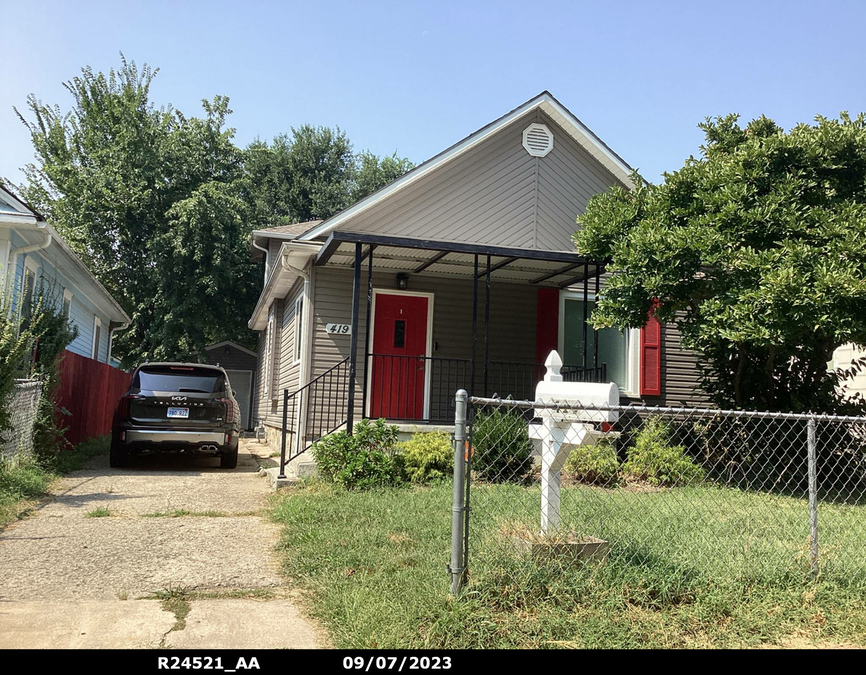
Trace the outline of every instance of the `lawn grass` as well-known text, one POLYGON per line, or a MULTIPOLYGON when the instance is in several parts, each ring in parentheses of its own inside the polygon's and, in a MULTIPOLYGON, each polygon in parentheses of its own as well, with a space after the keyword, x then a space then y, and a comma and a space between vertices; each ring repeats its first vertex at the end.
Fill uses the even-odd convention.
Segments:
POLYGON ((91 458, 108 452, 110 438, 106 436, 84 441, 74 448, 46 461, 28 457, 14 462, 0 462, 0 529, 27 514, 32 507, 34 501, 47 494, 53 481, 62 475, 81 468, 91 458))
MULTIPOLYGON (((538 565, 519 555, 507 536, 517 524, 537 526, 539 489, 514 486, 472 486, 471 578, 459 599, 448 597, 451 484, 359 492, 350 492, 312 481, 274 499, 273 518, 284 526, 280 545, 286 574, 307 591, 311 613, 328 627, 337 648, 533 648, 738 647, 765 644, 863 644, 866 640, 866 592, 862 577, 846 564, 813 580, 808 572, 808 513, 801 500, 710 488, 647 492, 579 487, 564 488, 563 504, 568 506, 568 525, 584 534, 602 536, 612 543, 607 564, 538 565)), ((832 563, 833 550, 854 552, 863 560, 859 529, 844 527, 863 520, 863 508, 821 504, 821 514, 828 532, 828 556, 832 563)))

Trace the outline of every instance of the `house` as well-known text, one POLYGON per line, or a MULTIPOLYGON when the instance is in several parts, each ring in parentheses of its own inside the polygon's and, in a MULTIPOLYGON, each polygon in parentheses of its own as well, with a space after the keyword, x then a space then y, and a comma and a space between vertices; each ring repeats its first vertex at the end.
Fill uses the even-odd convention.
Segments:
MULTIPOLYGON (((831 369, 850 370, 854 364, 866 358, 866 352, 850 342, 839 347, 834 351, 832 359, 829 365, 831 369)), ((866 398, 866 369, 861 369, 856 373, 852 379, 846 381, 843 386, 843 390, 849 395, 854 395, 859 394, 860 397, 866 398)))
POLYGON ((78 330, 78 336, 66 347, 69 351, 105 363, 111 363, 111 345, 114 332, 125 328, 131 319, 52 227, 37 213, 0 183, 0 287, 8 296, 11 311, 21 313, 29 311, 40 289, 58 305, 78 330))
POLYGON ((699 388, 695 355, 682 350, 676 328, 651 321, 643 331, 594 330, 586 321, 605 276, 604 262, 582 258, 572 245, 575 221, 593 195, 617 185, 631 188, 631 167, 549 93, 544 92, 448 148, 384 188, 326 220, 253 231, 252 254, 265 262, 264 286, 248 326, 260 333, 254 414, 275 448, 285 440, 288 456, 298 455, 324 434, 365 417, 388 418, 409 432, 429 425, 453 425, 455 391, 462 387, 475 394, 532 398, 548 352, 557 348, 565 361, 564 376, 575 380, 615 381, 624 400, 659 405, 694 405, 707 400, 699 388))
POLYGON ((237 343, 229 341, 223 341, 205 347, 206 363, 219 366, 225 369, 233 389, 241 411, 241 417, 242 429, 252 429, 253 411, 253 392, 254 374, 257 362, 257 353, 237 343))

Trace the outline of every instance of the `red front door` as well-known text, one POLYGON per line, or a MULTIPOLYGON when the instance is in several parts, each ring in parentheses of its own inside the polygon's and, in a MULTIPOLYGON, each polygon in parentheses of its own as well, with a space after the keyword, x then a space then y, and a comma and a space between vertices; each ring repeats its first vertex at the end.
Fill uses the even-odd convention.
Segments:
POLYGON ((419 420, 424 418, 424 402, 427 341, 429 302, 428 297, 382 293, 376 293, 373 338, 373 347, 371 361, 370 417, 400 420, 419 420))

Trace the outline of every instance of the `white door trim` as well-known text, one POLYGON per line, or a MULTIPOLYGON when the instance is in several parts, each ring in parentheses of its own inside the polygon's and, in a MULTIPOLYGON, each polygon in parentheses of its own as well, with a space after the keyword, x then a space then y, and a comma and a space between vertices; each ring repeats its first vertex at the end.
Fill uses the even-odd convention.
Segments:
MULTIPOLYGON (((367 354, 372 352, 376 320, 376 299, 379 294, 390 295, 399 295, 417 297, 424 297, 428 299, 428 308, 426 346, 425 356, 429 358, 432 356, 432 338, 433 328, 434 292, 419 292, 394 289, 380 289, 374 288, 372 297, 369 332, 369 343, 364 345, 364 366, 367 377, 365 417, 369 418, 371 406, 372 374, 369 370, 369 361, 367 354)), ((432 363, 428 361, 425 368, 424 397, 424 418, 429 419, 430 393, 432 363)))

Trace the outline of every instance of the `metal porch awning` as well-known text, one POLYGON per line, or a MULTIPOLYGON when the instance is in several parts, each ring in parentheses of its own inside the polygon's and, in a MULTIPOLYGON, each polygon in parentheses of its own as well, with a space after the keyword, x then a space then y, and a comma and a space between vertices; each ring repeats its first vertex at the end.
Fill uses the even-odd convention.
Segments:
POLYGON ((349 232, 333 232, 324 243, 317 256, 315 264, 353 269, 357 244, 363 246, 362 261, 366 259, 373 250, 373 269, 413 274, 432 273, 472 279, 478 257, 478 275, 487 275, 488 257, 491 281, 534 284, 541 286, 565 288, 603 273, 604 263, 592 260, 573 252, 508 247, 349 232))

